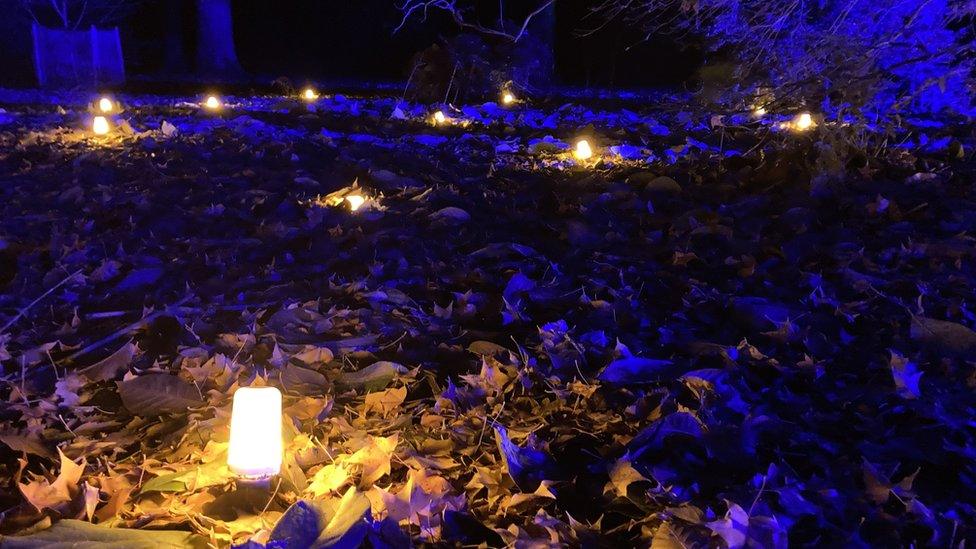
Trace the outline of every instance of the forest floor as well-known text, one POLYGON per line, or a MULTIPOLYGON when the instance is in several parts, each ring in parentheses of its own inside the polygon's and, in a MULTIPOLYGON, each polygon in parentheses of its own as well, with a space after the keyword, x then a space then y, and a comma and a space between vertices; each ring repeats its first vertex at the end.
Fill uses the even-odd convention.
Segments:
POLYGON ((617 547, 960 546, 976 539, 976 295, 976 168, 972 125, 906 119, 892 130, 826 121, 804 133, 778 127, 785 117, 715 116, 669 96, 630 105, 534 103, 468 106, 435 127, 430 108, 383 96, 323 96, 313 104, 273 97, 229 97, 219 113, 200 109, 197 97, 124 97, 109 137, 92 137, 87 97, 0 90, 0 334, 0 547, 35 547, 62 540, 112 542, 126 547, 259 545, 396 547, 419 542, 494 546, 601 545, 617 547), (266 491, 236 483, 226 466, 231 394, 246 385, 274 385, 284 393, 285 449, 282 470, 266 491), (595 158, 578 163, 569 150, 582 135, 594 145, 595 158))

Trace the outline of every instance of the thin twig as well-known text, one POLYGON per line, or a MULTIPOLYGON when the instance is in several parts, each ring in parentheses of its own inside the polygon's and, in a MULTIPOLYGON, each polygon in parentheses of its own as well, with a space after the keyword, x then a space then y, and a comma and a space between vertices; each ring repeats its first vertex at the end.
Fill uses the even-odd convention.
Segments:
POLYGON ((190 299, 189 295, 172 306, 168 306, 124 327, 101 339, 79 350, 65 358, 61 363, 70 363, 78 358, 87 354, 115 340, 129 335, 133 332, 146 326, 159 317, 171 312, 190 299))
POLYGON ((267 503, 266 504, 261 513, 262 514, 267 511, 268 508, 276 496, 278 492, 282 482, 282 478, 279 477, 277 484, 267 503))
POLYGON ((83 270, 79 269, 62 280, 22 309, 0 329, 0 334, 5 333, 18 320, 26 314, 26 312, 39 302, 82 272, 83 270))

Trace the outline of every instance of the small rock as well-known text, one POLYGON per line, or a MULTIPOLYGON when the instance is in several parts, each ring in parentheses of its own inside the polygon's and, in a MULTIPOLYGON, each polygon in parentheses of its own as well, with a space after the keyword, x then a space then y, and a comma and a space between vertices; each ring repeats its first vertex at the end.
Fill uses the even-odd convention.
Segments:
POLYGON ((645 189, 648 192, 676 194, 680 194, 682 190, 681 186, 672 178, 665 176, 661 176, 652 180, 646 184, 645 189))
POLYGON ((633 174, 626 178, 626 184, 637 186, 645 186, 658 177, 657 175, 651 172, 644 171, 633 174))
POLYGON ((953 322, 918 316, 914 316, 911 321, 910 334, 912 339, 950 353, 964 355, 976 351, 976 332, 961 324, 953 322))
POLYGON ((446 207, 430 214, 429 218, 433 221, 442 221, 465 222, 470 220, 470 214, 461 208, 450 206, 452 207, 446 207))

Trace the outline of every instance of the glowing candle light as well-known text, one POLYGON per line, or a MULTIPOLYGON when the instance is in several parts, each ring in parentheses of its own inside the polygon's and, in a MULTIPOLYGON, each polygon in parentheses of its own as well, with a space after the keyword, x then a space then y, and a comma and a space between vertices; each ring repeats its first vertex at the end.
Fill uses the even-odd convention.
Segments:
POLYGON ((805 131, 809 129, 815 125, 812 117, 810 113, 805 112, 796 116, 793 122, 793 126, 796 130, 801 131, 805 131))
POLYGON ((221 102, 216 96, 210 95, 206 100, 204 104, 206 108, 213 110, 219 109, 221 106, 221 102))
POLYGON ((433 117, 435 124, 442 124, 446 122, 447 118, 443 112, 439 110, 434 113, 433 117))
POLYGON ((592 148, 588 141, 584 139, 580 139, 577 143, 575 148, 573 152, 573 156, 580 161, 584 161, 592 157, 593 153, 592 148))
POLYGON ((106 113, 111 113, 114 109, 114 105, 111 99, 107 97, 102 97, 98 103, 98 107, 101 112, 106 113))
POLYGON ((752 113, 755 118, 761 118, 767 114, 767 111, 765 107, 761 106, 758 106, 753 109, 752 113))
POLYGON ((510 92, 504 92, 502 96, 502 100, 503 104, 508 105, 515 103, 516 99, 514 95, 510 92))
POLYGON ((308 101, 312 101, 318 99, 319 95, 314 89, 310 88, 306 88, 303 94, 303 98, 308 101))
POLYGON ((355 194, 344 197, 346 201, 349 205, 351 210, 355 212, 365 203, 366 199, 361 195, 355 194))
POLYGON ((281 394, 278 389, 271 387, 241 387, 235 393, 233 399, 228 456, 228 466, 232 472, 241 477, 252 479, 264 479, 279 473, 282 460, 282 413, 281 394))
POLYGON ((110 129, 110 125, 106 117, 102 116, 97 116, 93 118, 92 126, 92 130, 95 135, 105 135, 109 133, 110 129))

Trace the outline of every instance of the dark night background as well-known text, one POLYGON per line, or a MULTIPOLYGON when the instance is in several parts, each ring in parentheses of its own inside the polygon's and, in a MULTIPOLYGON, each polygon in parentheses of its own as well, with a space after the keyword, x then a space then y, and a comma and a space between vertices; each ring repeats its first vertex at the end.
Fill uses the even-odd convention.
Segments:
MULTIPOLYGON (((415 19, 397 34, 393 32, 401 16, 391 0, 291 1, 238 0, 233 3, 235 40, 239 59, 247 73, 256 77, 276 77, 399 81, 408 76, 411 56, 441 39, 457 33, 457 27, 443 15, 433 13, 426 25, 415 19)), ((701 62, 696 52, 679 49, 666 40, 641 41, 642 34, 613 23, 590 36, 581 32, 597 23, 587 18, 589 1, 569 0, 557 5, 556 74, 559 82, 568 85, 635 87, 671 86, 685 82, 701 62)), ((171 0, 183 9, 172 9, 170 2, 145 2, 120 25, 128 77, 167 75, 192 72, 195 31, 193 1, 171 0)), ((20 13, 1 18, 0 33, 6 37, 0 62, 0 85, 29 86, 35 84, 31 62, 29 20, 20 13)))

